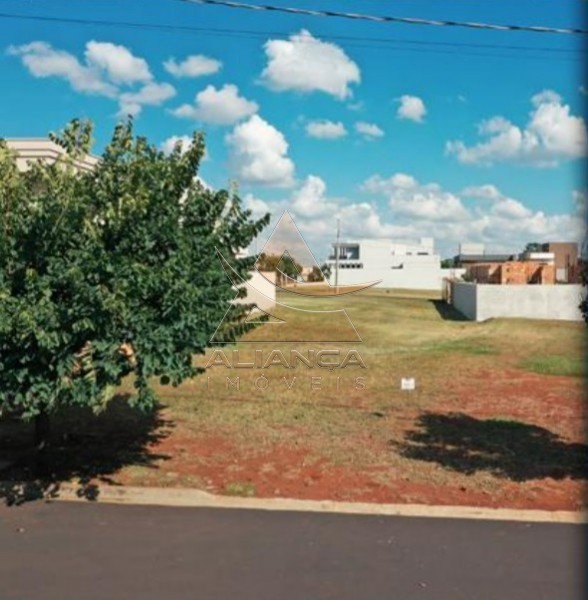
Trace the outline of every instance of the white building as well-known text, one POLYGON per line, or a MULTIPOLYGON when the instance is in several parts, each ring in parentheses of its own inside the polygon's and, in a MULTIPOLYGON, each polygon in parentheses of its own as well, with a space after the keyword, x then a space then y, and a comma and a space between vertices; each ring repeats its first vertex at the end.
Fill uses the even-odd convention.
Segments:
MULTIPOLYGON (((351 285, 381 280, 380 287, 390 288, 430 290, 442 290, 444 279, 462 276, 464 269, 442 269, 440 256, 434 251, 434 240, 430 238, 421 238, 419 243, 399 243, 386 240, 374 240, 366 239, 355 242, 339 242, 339 258, 338 285, 351 285)), ((331 267, 330 283, 335 284, 336 258, 337 244, 333 244, 333 253, 327 262, 331 267)))

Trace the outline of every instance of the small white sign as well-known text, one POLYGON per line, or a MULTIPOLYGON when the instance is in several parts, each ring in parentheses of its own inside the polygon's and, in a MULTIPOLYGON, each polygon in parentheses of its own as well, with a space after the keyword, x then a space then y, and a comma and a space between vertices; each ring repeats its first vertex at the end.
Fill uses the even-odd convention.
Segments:
POLYGON ((401 390, 406 390, 410 391, 415 390, 416 386, 416 383, 414 378, 402 378, 401 381, 401 390))

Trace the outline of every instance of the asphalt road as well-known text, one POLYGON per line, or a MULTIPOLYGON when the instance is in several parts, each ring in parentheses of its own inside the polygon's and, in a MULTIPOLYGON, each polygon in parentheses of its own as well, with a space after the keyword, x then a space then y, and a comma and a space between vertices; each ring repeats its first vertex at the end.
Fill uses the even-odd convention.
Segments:
POLYGON ((213 509, 125 506, 85 503, 36 503, 10 508, 0 506, 0 599, 5 600, 194 600, 538 600, 581 600, 583 591, 581 578, 584 528, 576 525, 387 517, 213 509))

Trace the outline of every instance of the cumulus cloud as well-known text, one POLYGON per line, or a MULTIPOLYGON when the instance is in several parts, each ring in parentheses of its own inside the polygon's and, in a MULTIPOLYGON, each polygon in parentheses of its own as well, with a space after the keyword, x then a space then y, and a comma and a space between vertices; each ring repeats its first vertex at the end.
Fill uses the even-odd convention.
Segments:
POLYGON ((193 78, 215 74, 222 68, 222 62, 204 55, 190 55, 180 62, 177 62, 175 58, 171 58, 164 62, 163 65, 166 71, 175 77, 180 78, 193 78))
POLYGON ((147 62, 142 58, 134 56, 130 50, 123 46, 105 42, 90 41, 86 44, 85 57, 88 65, 93 65, 103 70, 112 82, 118 84, 126 84, 150 81, 153 77, 151 73, 147 62))
POLYGON ((259 107, 257 103, 249 100, 239 95, 238 86, 227 84, 218 90, 211 84, 195 96, 194 104, 185 104, 171 111, 175 116, 218 125, 230 125, 257 112, 259 107))
POLYGON ((361 135, 365 139, 370 140, 384 136, 384 132, 378 125, 371 123, 360 121, 355 123, 355 129, 357 133, 361 135))
POLYGON ((306 134, 310 137, 322 139, 337 139, 347 135, 347 131, 342 122, 335 122, 328 120, 315 120, 308 123, 305 128, 306 134))
POLYGON ((318 91, 331 95, 342 101, 352 96, 351 85, 360 83, 361 78, 360 69, 339 46, 321 40, 312 36, 310 32, 303 29, 299 33, 291 35, 288 40, 269 40, 265 45, 267 64, 262 73, 261 80, 268 88, 278 92, 290 90, 306 93, 318 91))
POLYGON ((24 65, 33 77, 39 78, 58 77, 66 80, 75 91, 89 94, 93 94, 111 97, 115 97, 117 93, 117 87, 104 78, 104 73, 94 65, 84 65, 73 55, 67 52, 53 48, 50 44, 42 41, 36 41, 29 44, 18 46, 10 46, 7 51, 9 55, 19 57, 24 65))
POLYGON ((495 116, 479 124, 478 133, 486 138, 477 144, 470 146, 461 141, 449 141, 446 146, 446 152, 455 156, 462 164, 491 165, 498 162, 515 162, 538 167, 553 167, 558 165, 560 161, 584 157, 588 154, 588 138, 585 121, 582 117, 572 115, 570 106, 564 103, 561 97, 552 90, 544 90, 531 98, 532 107, 528 123, 523 127, 517 126, 504 117, 495 116))
POLYGON ((119 115, 124 116, 128 115, 136 116, 141 112, 143 105, 157 106, 161 105, 167 100, 175 96, 176 92, 175 88, 169 83, 165 83, 149 82, 135 92, 126 92, 122 94, 119 99, 119 115))
POLYGON ((250 193, 247 193, 243 199, 243 204, 246 209, 251 211, 253 218, 260 218, 264 216, 268 213, 271 213, 273 209, 271 205, 266 202, 250 193))
POLYGON ((399 98, 399 104, 396 115, 399 119, 410 120, 420 123, 422 122, 427 112, 425 105, 422 99, 416 96, 404 95, 399 98))
POLYGON ((144 105, 159 105, 175 95, 175 89, 169 83, 159 83, 154 80, 148 64, 144 59, 136 56, 127 47, 107 42, 100 42, 92 40, 86 44, 83 63, 71 53, 53 48, 48 42, 38 41, 19 46, 10 46, 7 51, 9 55, 19 57, 26 68, 36 78, 56 77, 67 81, 73 90, 82 93, 102 96, 119 101, 119 114, 137 116, 144 105), (135 87, 140 84, 140 88, 135 87))
POLYGON ((412 176, 402 173, 398 173, 386 179, 378 175, 373 176, 366 181, 363 186, 363 190, 374 193, 383 193, 388 196, 389 207, 394 214, 405 217, 424 219, 435 221, 461 221, 469 218, 469 213, 460 200, 455 194, 445 191, 436 183, 421 184, 412 176))
POLYGON ((277 129, 257 115, 253 115, 250 119, 243 123, 236 125, 233 131, 226 136, 226 142, 229 148, 229 163, 234 174, 243 182, 276 187, 287 187, 294 184, 294 163, 288 156, 288 144, 284 135, 277 129))

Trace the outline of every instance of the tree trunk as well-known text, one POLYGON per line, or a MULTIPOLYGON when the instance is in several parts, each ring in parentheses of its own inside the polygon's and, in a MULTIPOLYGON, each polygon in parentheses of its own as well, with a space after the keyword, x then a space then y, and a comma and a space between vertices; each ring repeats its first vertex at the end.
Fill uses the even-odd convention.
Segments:
POLYGON ((38 450, 43 450, 49 443, 51 430, 50 415, 44 410, 35 417, 34 424, 35 445, 38 450))

